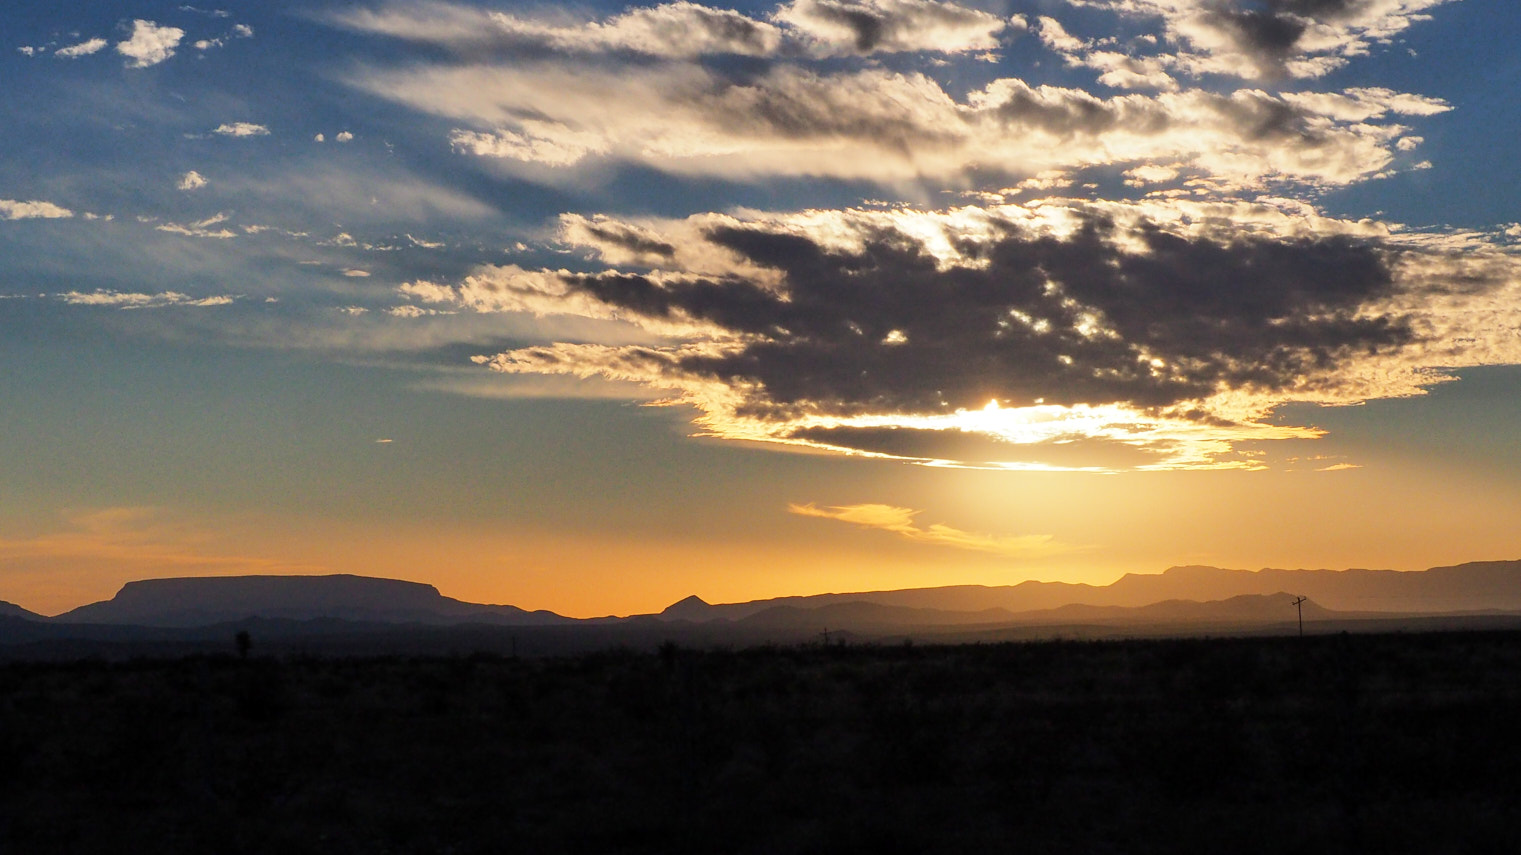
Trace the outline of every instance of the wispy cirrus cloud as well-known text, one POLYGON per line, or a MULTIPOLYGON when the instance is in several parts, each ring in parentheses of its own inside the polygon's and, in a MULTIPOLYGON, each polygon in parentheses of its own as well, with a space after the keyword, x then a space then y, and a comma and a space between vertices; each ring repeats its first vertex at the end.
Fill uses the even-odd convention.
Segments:
POLYGON ((155 293, 98 290, 91 292, 70 291, 59 294, 57 298, 63 302, 72 305, 129 309, 139 309, 173 307, 215 307, 229 305, 239 299, 232 295, 217 295, 196 297, 173 291, 164 291, 155 293))
POLYGON ((266 126, 259 123, 241 122, 224 123, 213 129, 212 133, 223 136, 241 138, 270 135, 270 129, 266 126))
POLYGON ((229 214, 222 212, 205 219, 188 224, 168 222, 156 225, 157 230, 189 237, 208 238, 226 240, 234 239, 239 235, 224 225, 231 219, 229 214))
POLYGON ((105 48, 108 44, 105 38, 93 38, 85 41, 63 47, 54 52, 54 57, 69 59, 73 59, 94 54, 105 48))
POLYGON ((1099 97, 1080 89, 1028 84, 1016 78, 1000 78, 957 99, 926 74, 869 68, 826 73, 787 64, 741 79, 692 64, 616 70, 551 61, 425 67, 360 73, 350 82, 373 94, 478 127, 457 129, 452 138, 457 151, 564 168, 592 156, 643 164, 679 174, 703 174, 748 179, 779 175, 810 175, 889 182, 920 179, 957 182, 974 169, 1019 175, 1149 160, 1177 161, 1238 188, 1276 179, 1337 186, 1365 179, 1388 169, 1403 152, 1396 144, 1409 130, 1388 117, 1447 110, 1442 102, 1368 90, 1361 93, 1365 117, 1351 121, 1339 102, 1320 102, 1250 89, 1224 94, 1200 90, 1099 97))
POLYGON ((1038 558, 1072 551, 1073 547, 1060 544, 1048 535, 1001 536, 968 532, 937 523, 922 528, 915 524, 915 519, 921 512, 913 509, 882 504, 862 504, 821 508, 812 503, 787 505, 789 512, 802 516, 833 520, 892 533, 919 543, 998 554, 1016 558, 1038 558))
POLYGON ((919 52, 959 53, 995 49, 1006 29, 1019 29, 1017 22, 978 9, 940 0, 795 0, 777 7, 768 17, 757 17, 691 2, 675 2, 635 8, 598 20, 565 23, 564 18, 528 17, 453 3, 390 4, 377 8, 357 8, 336 13, 328 19, 346 28, 470 51, 491 47, 507 49, 537 46, 572 53, 624 51, 671 59, 723 54, 762 57, 789 55, 842 56, 919 52))

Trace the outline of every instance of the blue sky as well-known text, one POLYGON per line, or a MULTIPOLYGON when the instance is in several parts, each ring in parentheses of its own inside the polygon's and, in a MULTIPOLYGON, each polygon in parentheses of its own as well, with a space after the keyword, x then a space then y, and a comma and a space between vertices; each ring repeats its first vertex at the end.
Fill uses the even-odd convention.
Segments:
POLYGON ((1 13, 0 288, 0 597, 46 611, 106 596, 131 577, 236 572, 368 572, 434 581, 451 594, 584 613, 653 609, 693 591, 716 600, 837 589, 1051 578, 1093 582, 1174 564, 1418 567, 1518 552, 1506 521, 1521 501, 1514 416, 1521 350, 1515 157, 1521 16, 1500 0, 1008 0, 794 0, 782 4, 160 3, 11 4, 1 13))

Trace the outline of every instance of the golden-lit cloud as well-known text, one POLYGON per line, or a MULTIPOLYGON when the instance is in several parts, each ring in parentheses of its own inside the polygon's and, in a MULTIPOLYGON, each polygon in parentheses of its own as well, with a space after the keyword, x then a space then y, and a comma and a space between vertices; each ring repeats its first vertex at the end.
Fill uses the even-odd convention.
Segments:
POLYGON ((1000 78, 958 97, 926 74, 872 68, 829 70, 776 62, 761 74, 737 78, 695 63, 613 69, 569 59, 524 60, 519 62, 431 65, 356 73, 349 82, 367 92, 469 125, 451 132, 456 151, 554 168, 569 167, 590 158, 645 164, 674 173, 754 179, 778 175, 810 175, 891 182, 922 179, 961 182, 969 169, 994 170, 1028 178, 1044 170, 1166 160, 1240 187, 1283 179, 1338 186, 1371 177, 1410 154, 1395 146, 1408 129, 1388 118, 1408 110, 1446 109, 1446 105, 1399 94, 1364 95, 1366 119, 1347 121, 1340 101, 1327 113, 1319 102, 1254 89, 1220 93, 1198 89, 1104 97, 1075 88, 1029 84, 1017 78, 1000 78))
POLYGON ((1215 201, 1160 197, 1135 203, 1064 200, 928 211, 902 208, 746 216, 701 215, 679 221, 565 217, 561 236, 611 264, 593 272, 485 266, 456 285, 420 281, 401 286, 401 295, 433 306, 621 323, 657 337, 649 343, 560 341, 475 357, 477 363, 506 374, 600 378, 667 391, 665 402, 694 406, 703 434, 943 465, 1033 469, 1259 468, 1264 441, 1316 438, 1319 430, 1273 422, 1272 411, 1288 401, 1340 404, 1421 394, 1460 366, 1521 362, 1521 257, 1489 235, 1412 233, 1392 223, 1338 220, 1291 200, 1215 201))
POLYGON ((820 508, 812 503, 788 505, 789 512, 799 515, 839 521, 892 533, 920 543, 1005 555, 1017 558, 1036 558, 1071 551, 1072 547, 1056 543, 1050 535, 998 536, 968 532, 938 523, 921 528, 915 524, 915 518, 921 511, 882 504, 863 504, 820 508))
MULTIPOLYGON (((1425 11, 1455 0, 1267 0, 1259 3, 1246 0, 1068 0, 1072 5, 1112 11, 1132 20, 1159 20, 1163 26, 1155 50, 1142 54, 1146 59, 1191 75, 1218 74, 1252 79, 1317 78, 1346 65, 1351 59, 1368 54, 1372 45, 1387 44, 1415 23, 1429 18, 1425 11)), ((1084 65, 1112 41, 1071 39, 1051 45, 1084 65)))
POLYGON ((168 291, 153 293, 98 290, 93 292, 70 291, 57 295, 58 300, 71 305, 105 307, 124 309, 156 308, 176 306, 189 307, 213 307, 230 305, 239 298, 232 295, 218 295, 195 297, 178 292, 168 291))

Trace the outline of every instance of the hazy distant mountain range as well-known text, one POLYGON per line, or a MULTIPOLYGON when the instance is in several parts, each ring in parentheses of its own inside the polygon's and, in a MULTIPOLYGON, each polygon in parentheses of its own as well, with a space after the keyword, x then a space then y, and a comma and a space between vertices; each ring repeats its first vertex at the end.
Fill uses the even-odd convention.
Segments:
POLYGON ((1051 635, 1178 634, 1292 631, 1301 613, 1293 598, 1308 597, 1301 610, 1312 629, 1448 617, 1492 618, 1486 625, 1521 625, 1521 561, 1471 563, 1416 572, 1368 570, 1233 570, 1197 566, 1175 567, 1159 574, 1129 574, 1107 586, 1036 581, 1001 587, 962 586, 789 597, 730 604, 710 604, 693 595, 656 614, 583 620, 506 605, 475 604, 445 597, 429 584, 348 575, 219 577, 156 579, 127 583, 115 597, 48 618, 0 601, 0 646, 77 640, 190 644, 226 636, 231 625, 256 626, 263 639, 346 639, 356 651, 384 636, 429 639, 431 647, 517 648, 518 642, 543 651, 657 643, 663 638, 694 643, 739 644, 806 640, 832 633, 835 638, 961 640, 1051 635))

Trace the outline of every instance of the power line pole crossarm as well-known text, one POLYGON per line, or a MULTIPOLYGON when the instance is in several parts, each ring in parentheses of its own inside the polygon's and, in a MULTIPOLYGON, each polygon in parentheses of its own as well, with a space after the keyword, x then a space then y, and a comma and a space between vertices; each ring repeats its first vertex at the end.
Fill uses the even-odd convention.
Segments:
POLYGON ((1292 602, 1296 607, 1298 614, 1298 624, 1299 636, 1303 638, 1303 626, 1302 605, 1306 602, 1308 598, 1303 596, 1296 596, 1292 602))

